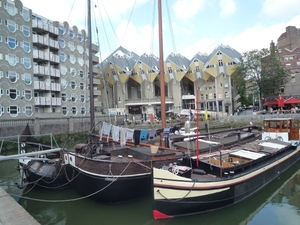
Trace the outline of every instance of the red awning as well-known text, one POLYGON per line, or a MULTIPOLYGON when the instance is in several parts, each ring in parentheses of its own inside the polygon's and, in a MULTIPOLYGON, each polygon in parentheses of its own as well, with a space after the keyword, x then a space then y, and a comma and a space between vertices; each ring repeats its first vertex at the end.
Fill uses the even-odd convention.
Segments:
POLYGON ((278 100, 276 99, 273 100, 264 102, 263 106, 264 104, 264 106, 271 105, 277 105, 278 104, 278 100))
POLYGON ((300 103, 300 99, 297 99, 293 97, 291 97, 283 102, 285 103, 283 104, 295 104, 300 103))

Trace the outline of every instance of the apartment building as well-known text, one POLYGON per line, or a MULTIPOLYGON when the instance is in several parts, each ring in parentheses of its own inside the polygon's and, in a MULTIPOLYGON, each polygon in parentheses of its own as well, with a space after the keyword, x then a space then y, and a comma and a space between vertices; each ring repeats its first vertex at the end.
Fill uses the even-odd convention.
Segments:
MULTIPOLYGON (((33 117, 53 117, 89 115, 89 76, 88 72, 89 62, 89 48, 88 50, 89 41, 86 30, 80 30, 75 26, 71 26, 66 22, 51 21, 43 16, 35 14, 32 10, 25 7, 20 0, 10 1, 0 0, 0 77, 1 81, 0 108, 0 114, 1 118, 6 119, 17 118, 21 119, 33 117)), ((95 78, 93 83, 95 104, 96 111, 101 105, 101 101, 97 101, 100 94, 97 88, 101 80, 96 78, 100 72, 99 68, 95 67, 92 74, 95 78)), ((96 55, 98 51, 98 46, 92 44, 92 57, 93 65, 97 65, 100 61, 96 55)))
MULTIPOLYGON (((196 92, 199 95, 197 99, 199 108, 203 110, 207 109, 213 111, 222 112, 232 114, 234 110, 240 106, 239 97, 234 83, 231 78, 235 65, 240 62, 241 54, 228 46, 219 45, 210 55, 198 53, 190 60, 178 53, 172 53, 168 55, 164 62, 165 99, 167 111, 173 111, 180 114, 184 109, 195 109, 196 97, 196 92)), ((129 51, 123 47, 119 47, 99 65, 104 75, 104 79, 108 84, 106 89, 108 106, 111 114, 119 114, 122 112, 132 114, 152 114, 160 116, 160 90, 159 59, 153 55, 144 54, 139 56, 133 52, 129 51)))
POLYGON ((300 28, 296 28, 295 26, 287 26, 285 32, 281 34, 277 41, 277 45, 276 48, 280 56, 281 62, 284 67, 289 70, 291 75, 290 79, 285 86, 281 91, 286 97, 291 96, 295 96, 300 97, 299 87, 300 83, 300 28))
MULTIPOLYGON (((92 44, 93 82, 94 96, 90 97, 89 70, 89 39, 86 31, 70 25, 66 22, 52 21, 37 14, 22 4, 21 0, 0 0, 0 78, 1 82, 0 93, 0 119, 9 119, 13 118, 24 119, 35 117, 45 118, 60 117, 78 117, 90 114, 89 101, 94 100, 95 112, 105 112, 111 114, 160 114, 160 92, 159 61, 156 56, 147 54, 138 55, 122 47, 118 48, 100 64, 97 55, 99 46, 92 44)), ((235 64, 239 63, 240 53, 228 46, 219 45, 209 55, 198 53, 190 60, 178 53, 170 53, 165 60, 164 65, 165 92, 167 109, 179 113, 184 109, 195 109, 196 99, 200 108, 231 114, 239 105, 239 97, 231 77, 235 64)))
MULTIPOLYGON (((300 28, 296 28, 295 26, 287 26, 285 32, 281 34, 277 41, 276 47, 274 42, 272 41, 270 45, 271 52, 275 52, 280 58, 281 64, 290 72, 290 76, 285 85, 281 87, 279 91, 285 100, 285 107, 283 108, 289 109, 295 106, 300 107, 300 93, 299 89, 300 83, 300 28)), ((277 96, 271 96, 265 99, 264 106, 270 107, 277 108, 277 96)))

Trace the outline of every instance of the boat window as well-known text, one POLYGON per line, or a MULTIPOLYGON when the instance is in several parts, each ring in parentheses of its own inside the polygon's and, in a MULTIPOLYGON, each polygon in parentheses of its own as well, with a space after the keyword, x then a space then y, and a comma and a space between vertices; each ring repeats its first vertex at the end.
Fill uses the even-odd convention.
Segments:
POLYGON ((280 128, 280 121, 270 121, 269 126, 269 128, 280 128))
POLYGON ((298 128, 298 121, 297 120, 293 120, 292 123, 292 128, 298 128))

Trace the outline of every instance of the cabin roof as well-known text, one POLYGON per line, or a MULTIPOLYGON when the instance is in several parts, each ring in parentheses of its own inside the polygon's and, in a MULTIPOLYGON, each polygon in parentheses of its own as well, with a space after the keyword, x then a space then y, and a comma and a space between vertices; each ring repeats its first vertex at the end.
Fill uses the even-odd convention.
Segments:
POLYGON ((285 144, 275 143, 267 142, 263 142, 259 144, 260 146, 269 147, 277 149, 281 149, 287 146, 285 144))
POLYGON ((240 157, 248 159, 255 160, 260 158, 266 155, 267 154, 261 153, 260 153, 244 150, 240 150, 232 153, 229 154, 231 155, 240 157))
POLYGON ((291 120, 294 118, 266 118, 268 119, 264 119, 264 121, 284 121, 291 120))

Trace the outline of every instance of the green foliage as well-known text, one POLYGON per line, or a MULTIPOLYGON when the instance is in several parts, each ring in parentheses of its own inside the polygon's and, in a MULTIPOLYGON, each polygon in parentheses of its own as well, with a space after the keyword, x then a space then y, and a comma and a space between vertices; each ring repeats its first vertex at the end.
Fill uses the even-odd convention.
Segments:
POLYGON ((259 93, 259 100, 263 96, 274 96, 280 94, 280 87, 286 84, 287 78, 289 74, 287 70, 281 65, 278 55, 273 51, 271 52, 267 49, 262 49, 260 50, 254 50, 243 53, 240 64, 236 66, 235 70, 232 76, 232 80, 233 79, 237 85, 240 96, 241 94, 242 104, 248 105, 252 103, 249 94, 259 93))

